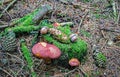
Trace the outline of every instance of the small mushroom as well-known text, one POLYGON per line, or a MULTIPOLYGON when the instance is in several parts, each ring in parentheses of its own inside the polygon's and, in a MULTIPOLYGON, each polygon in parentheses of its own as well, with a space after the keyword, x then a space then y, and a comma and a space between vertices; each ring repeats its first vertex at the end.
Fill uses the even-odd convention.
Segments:
POLYGON ((49 27, 45 26, 41 28, 40 33, 42 34, 46 34, 48 32, 48 28, 49 27))
POLYGON ((49 44, 45 42, 40 42, 36 44, 35 44, 32 49, 32 52, 36 57, 44 59, 46 63, 50 63, 51 59, 55 59, 60 57, 61 53, 60 49, 57 47, 51 44, 49 44))
POLYGON ((54 25, 52 26, 56 27, 60 26, 60 24, 56 22, 52 24, 54 25))
POLYGON ((71 34, 70 37, 71 42, 76 42, 78 38, 78 35, 76 34, 71 34))
POLYGON ((79 60, 77 58, 73 58, 69 60, 69 65, 73 67, 74 66, 79 66, 80 64, 79 60))

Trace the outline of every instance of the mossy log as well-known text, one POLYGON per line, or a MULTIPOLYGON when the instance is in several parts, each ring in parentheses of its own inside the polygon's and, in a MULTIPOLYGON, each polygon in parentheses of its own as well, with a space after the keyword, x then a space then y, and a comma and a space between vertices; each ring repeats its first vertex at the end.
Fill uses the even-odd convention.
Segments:
POLYGON ((12 21, 9 25, 11 26, 7 28, 6 27, 5 32, 1 32, 0 34, 0 38, 10 31, 12 30, 13 32, 18 33, 22 33, 27 32, 28 33, 34 30, 37 30, 41 27, 37 26, 33 26, 36 25, 37 22, 40 21, 41 18, 47 13, 51 10, 52 10, 51 6, 47 5, 42 5, 44 6, 40 6, 40 7, 36 9, 32 12, 21 18, 20 18, 17 20, 12 21), (15 27, 10 27, 13 26, 15 27))
POLYGON ((40 7, 36 9, 32 12, 21 18, 17 20, 11 22, 10 25, 16 25, 23 26, 27 26, 32 25, 36 23, 47 13, 51 10, 52 10, 51 6, 47 5, 42 5, 44 6, 40 6, 40 7))

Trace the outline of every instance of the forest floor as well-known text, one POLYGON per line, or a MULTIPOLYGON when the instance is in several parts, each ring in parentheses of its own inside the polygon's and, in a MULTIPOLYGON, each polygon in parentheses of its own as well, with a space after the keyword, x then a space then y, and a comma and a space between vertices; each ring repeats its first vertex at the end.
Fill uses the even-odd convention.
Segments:
MULTIPOLYGON (((41 20, 44 19, 48 19, 53 22, 73 22, 75 27, 71 30, 74 32, 79 32, 79 37, 84 40, 88 43, 88 50, 87 59, 84 64, 82 64, 78 67, 72 70, 59 66, 48 65, 44 64, 42 59, 39 59, 33 56, 34 64, 34 69, 38 76, 41 77, 85 77, 84 74, 86 74, 90 77, 120 77, 120 27, 119 16, 120 8, 116 2, 114 3, 117 4, 113 6, 109 6, 109 3, 105 0, 95 0, 91 2, 87 2, 87 0, 37 0, 17 0, 9 9, 4 12, 3 12, 4 9, 9 5, 12 0, 5 0, 9 2, 4 2, 0 3, 0 13, 3 13, 2 17, 0 17, 0 27, 2 23, 3 24, 9 24, 13 19, 20 18, 31 12, 36 8, 41 5, 49 4, 53 7, 53 11, 49 14, 45 15, 41 20), (93 53, 93 46, 97 46, 100 51, 107 57, 107 67, 103 69, 104 68, 98 68, 94 63, 94 61, 92 57, 93 53), (118 15, 113 8, 115 6, 118 13, 118 15), (117 39, 116 43, 115 41, 114 43, 113 39, 117 39)), ((0 50, 0 77, 31 77, 30 75, 30 71, 26 68, 25 68, 27 65, 21 52, 19 46, 17 51, 14 53, 4 52, 0 50)), ((27 36, 21 36, 26 39, 28 47, 29 45, 30 47, 31 39, 32 39, 30 35, 25 35, 27 36)), ((4 30, 0 28, 0 31, 4 30)))

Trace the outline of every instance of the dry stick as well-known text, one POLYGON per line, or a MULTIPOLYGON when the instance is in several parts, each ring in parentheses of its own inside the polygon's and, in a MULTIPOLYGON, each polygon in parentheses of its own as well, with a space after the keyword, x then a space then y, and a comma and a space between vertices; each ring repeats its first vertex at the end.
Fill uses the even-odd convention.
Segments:
POLYGON ((2 68, 0 68, 0 70, 1 70, 7 74, 11 77, 13 77, 11 74, 2 68))
MULTIPOLYGON (((8 25, 2 25, 1 27, 0 25, 0 29, 2 29, 10 26, 8 25)), ((11 18, 12 20, 12 18, 8 12, 6 10, 6 12, 9 16, 11 18)))
POLYGON ((65 75, 67 75, 77 70, 79 68, 76 68, 64 74, 65 75))
POLYGON ((11 53, 5 53, 8 55, 15 58, 19 59, 22 63, 24 66, 24 61, 22 59, 15 55, 9 54, 11 53))
POLYGON ((15 76, 16 77, 17 77, 18 74, 22 71, 25 66, 26 65, 21 65, 23 66, 19 69, 21 70, 18 70, 15 76))
POLYGON ((18 57, 15 55, 13 55, 9 53, 6 54, 12 57, 14 57, 18 59, 22 62, 22 68, 21 66, 20 70, 18 70, 15 77, 18 77, 16 76, 20 73, 18 72, 21 72, 25 65, 23 60, 18 57))
POLYGON ((0 29, 2 29, 8 27, 8 25, 2 25, 1 27, 0 25, 0 29))
POLYGON ((65 75, 67 75, 71 73, 77 71, 75 70, 80 70, 81 71, 83 75, 87 75, 86 74, 81 67, 80 65, 79 68, 76 68, 64 74, 65 75))
POLYGON ((101 30, 102 35, 106 40, 107 37, 105 35, 103 30, 101 30))
POLYGON ((5 0, 3 1, 4 2, 0 1, 0 5, 2 2, 2 4, 6 4, 12 1, 13 0, 5 0))
MULTIPOLYGON (((54 10, 51 15, 51 19, 55 19, 54 20, 55 22, 56 20, 53 16, 57 10, 57 4, 55 0, 54 1, 53 6, 53 10, 54 10)), ((53 21, 53 20, 52 20, 52 21, 53 21)))
POLYGON ((81 20, 78 27, 78 32, 77 30, 78 34, 79 34, 81 26, 84 20, 88 13, 88 11, 87 11, 83 18, 81 20))
POLYGON ((120 12, 118 12, 117 24, 117 26, 119 26, 120 18, 120 12))
POLYGON ((0 19, 2 17, 3 13, 5 13, 14 3, 18 0, 13 0, 3 11, 0 15, 0 19))
POLYGON ((120 12, 118 10, 120 6, 119 7, 117 1, 116 4, 116 8, 118 13, 117 20, 117 26, 119 26, 120 14, 119 16, 120 12))
POLYGON ((107 44, 108 40, 105 40, 105 41, 102 46, 101 49, 102 50, 105 46, 107 44))
POLYGON ((109 29, 107 28, 103 28, 99 30, 111 31, 112 32, 120 33, 120 30, 109 29))
POLYGON ((116 18, 117 16, 116 4, 114 0, 113 1, 112 5, 113 11, 113 13, 115 17, 115 20, 118 19, 116 18))
POLYGON ((3 25, 8 24, 4 21, 1 21, 0 19, 0 25, 3 25))
POLYGON ((79 69, 81 71, 84 76, 86 76, 86 74, 84 70, 83 71, 82 66, 79 66, 78 70, 79 69))
POLYGON ((9 14, 7 10, 6 12, 12 21, 12 15, 11 17, 10 12, 9 14))
POLYGON ((103 30, 101 30, 101 33, 104 39, 105 39, 105 43, 102 45, 101 49, 105 48, 104 47, 108 41, 107 37, 105 35, 103 30))

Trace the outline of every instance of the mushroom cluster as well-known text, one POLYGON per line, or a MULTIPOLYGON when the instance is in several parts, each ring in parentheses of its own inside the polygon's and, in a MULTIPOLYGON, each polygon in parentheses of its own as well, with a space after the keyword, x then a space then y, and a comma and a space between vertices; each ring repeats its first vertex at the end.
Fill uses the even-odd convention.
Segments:
POLYGON ((50 61, 51 59, 55 59, 60 57, 61 53, 60 49, 57 47, 51 44, 49 44, 45 42, 40 42, 36 44, 32 47, 32 52, 36 57, 44 59, 46 61, 50 61))

